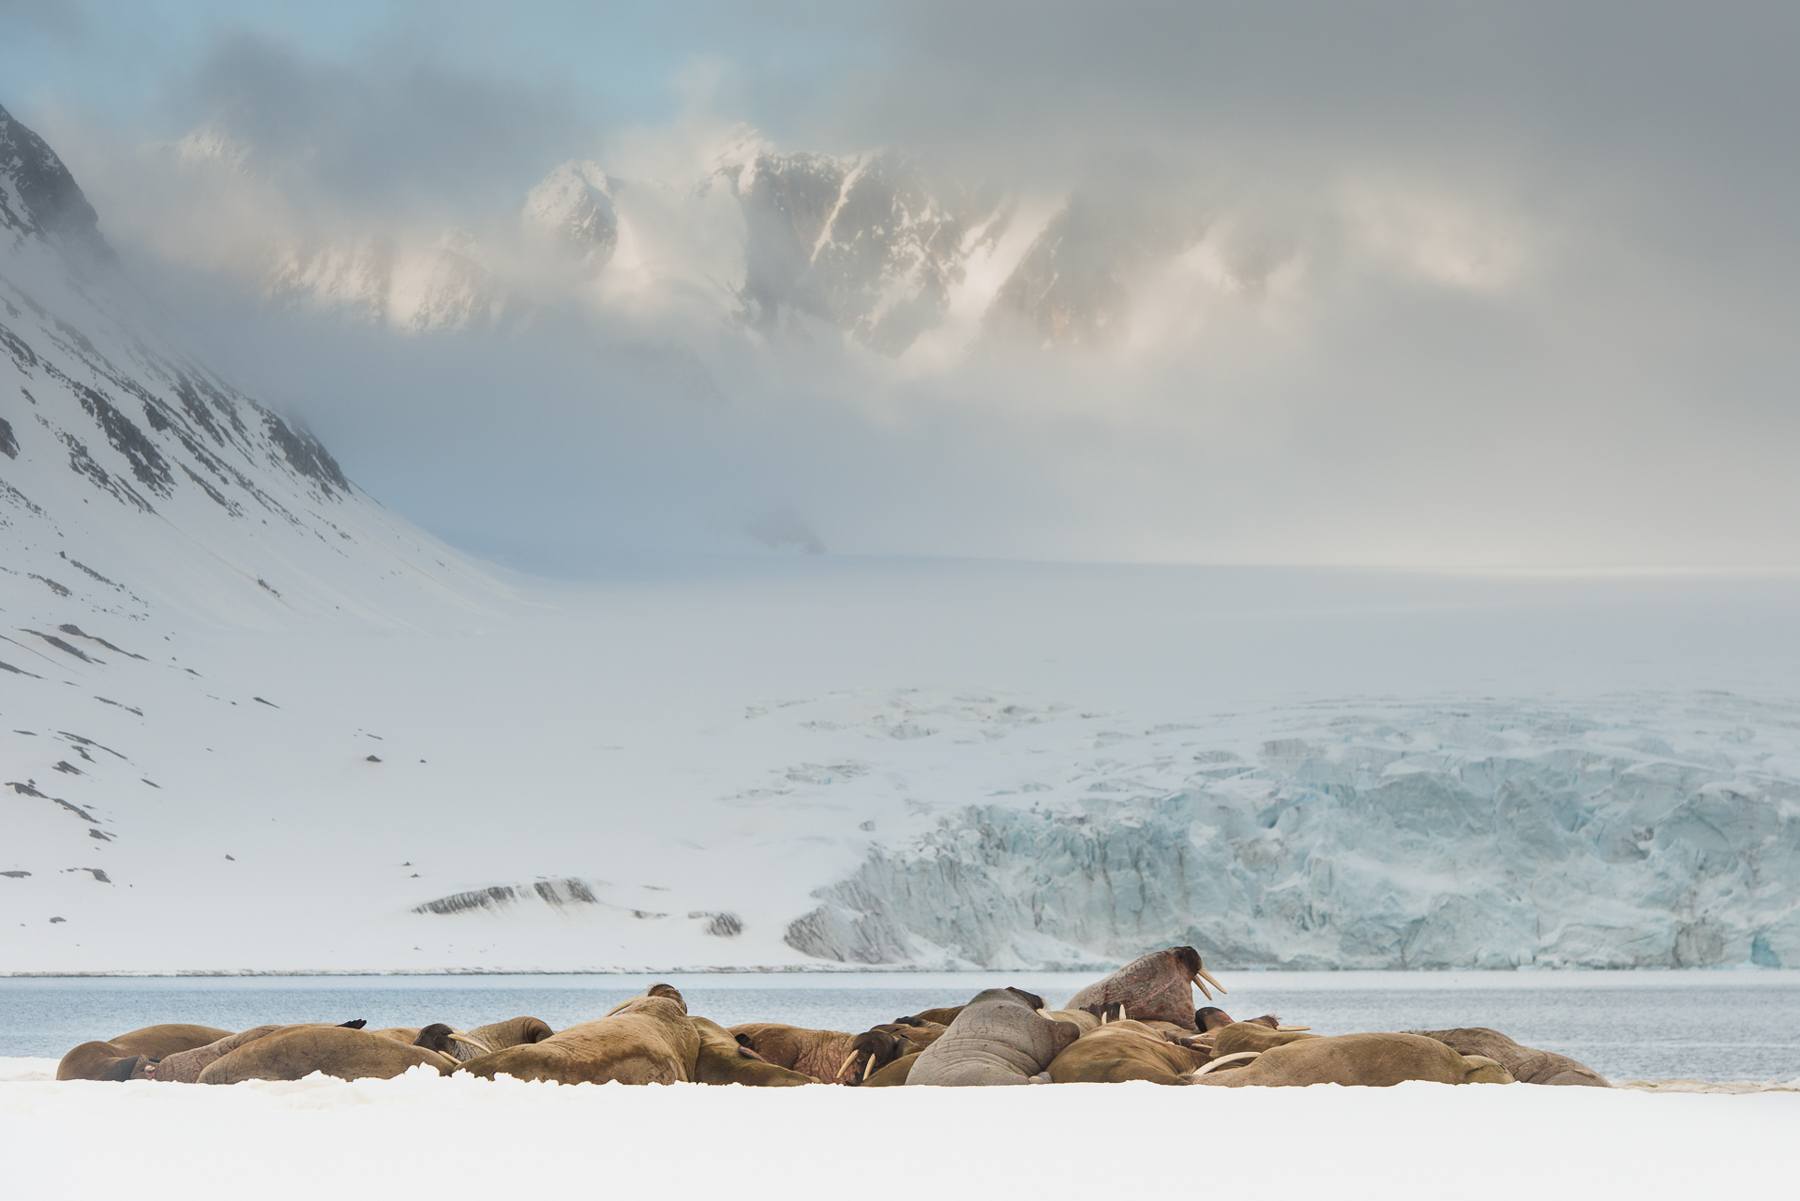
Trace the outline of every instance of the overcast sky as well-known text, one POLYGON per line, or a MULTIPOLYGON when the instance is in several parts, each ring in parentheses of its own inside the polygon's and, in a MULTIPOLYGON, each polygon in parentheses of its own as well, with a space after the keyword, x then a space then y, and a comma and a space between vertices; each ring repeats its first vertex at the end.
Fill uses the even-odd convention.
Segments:
POLYGON ((1799 162, 1791 123, 1800 106, 1800 6, 1789 4, 1154 3, 518 4, 0 3, 0 102, 45 134, 74 168, 127 259, 170 298, 171 320, 242 382, 309 421, 372 494, 466 545, 547 570, 581 570, 626 546, 710 546, 760 513, 789 513, 846 552, 1417 565, 1800 568, 1799 162), (1049 198, 1075 188, 1195 208, 1242 253, 1267 256, 1281 284, 1226 305, 1161 282, 1137 297, 1145 337, 1106 353, 994 351, 921 370, 835 343, 766 344, 668 323, 428 342, 257 308, 217 268, 218 247, 296 214, 359 231, 507 222, 532 183, 562 159, 660 163, 739 121, 792 149, 904 148, 944 177, 1049 198), (148 148, 221 120, 259 153, 284 207, 175 191, 148 148))

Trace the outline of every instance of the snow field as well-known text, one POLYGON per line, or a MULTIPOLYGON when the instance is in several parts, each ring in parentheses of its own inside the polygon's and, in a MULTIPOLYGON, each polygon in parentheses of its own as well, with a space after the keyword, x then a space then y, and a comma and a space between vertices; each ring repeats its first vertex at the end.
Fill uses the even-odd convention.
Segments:
POLYGON ((1573 1089, 1409 1084, 1390 1089, 1177 1090, 1136 1083, 996 1090, 567 1086, 438 1077, 417 1071, 395 1080, 348 1083, 325 1079, 212 1088, 30 1081, 0 1083, 0 1151, 11 1196, 45 1199, 115 1195, 288 1198, 377 1196, 490 1197, 549 1187, 620 1195, 958 1197, 999 1189, 1007 1196, 1086 1197, 1177 1186, 1217 1196, 1329 1195, 1335 1198, 1631 1196, 1638 1199, 1746 1195, 1783 1188, 1800 1164, 1792 1132, 1800 1113, 1800 1093, 1718 1096, 1573 1089))

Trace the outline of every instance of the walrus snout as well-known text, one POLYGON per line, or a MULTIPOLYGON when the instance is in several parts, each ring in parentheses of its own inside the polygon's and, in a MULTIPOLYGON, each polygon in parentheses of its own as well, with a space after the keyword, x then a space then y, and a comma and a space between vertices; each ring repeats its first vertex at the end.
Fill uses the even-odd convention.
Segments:
POLYGON ((1195 1025, 1202 1034, 1233 1024, 1233 1018, 1220 1008, 1213 1006, 1206 1006, 1195 1011, 1195 1025))

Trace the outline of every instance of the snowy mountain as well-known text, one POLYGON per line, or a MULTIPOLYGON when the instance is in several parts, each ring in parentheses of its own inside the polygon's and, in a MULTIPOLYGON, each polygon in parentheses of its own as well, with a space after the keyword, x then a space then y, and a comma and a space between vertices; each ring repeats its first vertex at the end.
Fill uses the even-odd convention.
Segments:
MULTIPOLYGON (((889 150, 843 155, 778 150, 749 129, 738 129, 690 175, 622 176, 598 161, 573 159, 550 170, 522 199, 515 231, 500 225, 479 233, 455 227, 300 233, 271 220, 267 237, 234 265, 268 297, 407 332, 502 328, 557 300, 569 276, 591 282, 603 306, 635 307, 646 296, 682 290, 703 293, 713 315, 762 334, 823 326, 886 355, 904 355, 927 334, 956 331, 955 342, 1004 337, 1044 346, 1113 344, 1126 336, 1136 291, 1205 236, 1206 221, 1196 212, 1151 213, 1142 197, 1079 191, 1024 198, 934 175, 905 155, 889 150)), ((261 171, 254 150, 213 126, 203 126, 168 148, 169 165, 225 191, 253 181, 263 206, 278 209, 283 185, 261 171)))
MULTIPOLYGON (((0 836, 0 971, 812 967, 852 964, 1036 966, 1113 963, 1149 945, 1191 941, 1219 965, 1419 967, 1785 965, 1800 964, 1800 585, 1792 581, 1502 580, 1401 573, 857 562, 820 555, 666 565, 582 587, 502 579, 394 517, 357 489, 318 440, 169 345, 152 304, 123 278, 83 192, 44 142, 0 111, 0 836)), ((1046 211, 943 201, 896 159, 827 160, 750 148, 695 191, 646 186, 574 163, 534 196, 534 227, 598 274, 642 278, 667 257, 670 221, 735 216, 758 246, 754 319, 782 323, 790 306, 879 342, 938 312, 941 326, 986 319, 965 293, 1032 271, 1055 338, 1099 336, 1106 322, 1057 291, 1064 276, 1106 293, 1110 267, 1170 236, 1148 223, 1114 253, 1078 251, 1094 229, 1046 211)))

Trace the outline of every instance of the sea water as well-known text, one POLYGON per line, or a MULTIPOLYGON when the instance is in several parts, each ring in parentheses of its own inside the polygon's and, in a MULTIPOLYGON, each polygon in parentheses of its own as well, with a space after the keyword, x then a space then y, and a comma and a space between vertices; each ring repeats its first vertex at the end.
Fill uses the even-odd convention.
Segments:
MULTIPOLYGON (((923 1008, 960 1003, 985 986, 1014 985, 1039 993, 1056 1006, 1093 975, 995 971, 980 973, 731 973, 610 975, 142 977, 0 978, 0 1056, 58 1056, 75 1044, 159 1022, 193 1022, 235 1030, 265 1023, 366 1019, 371 1028, 444 1022, 465 1027, 527 1013, 560 1028, 595 1017, 660 978, 680 987, 692 1011, 726 1025, 758 1019, 853 1031, 923 1008)), ((1800 1077, 1800 972, 1728 972, 1532 973, 1220 972, 1231 993, 1217 1001, 1237 1018, 1272 1013, 1321 1033, 1490 1025, 1527 1044, 1570 1054, 1613 1079, 1793 1080, 1800 1077)))

